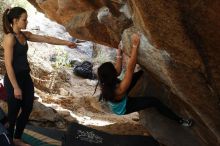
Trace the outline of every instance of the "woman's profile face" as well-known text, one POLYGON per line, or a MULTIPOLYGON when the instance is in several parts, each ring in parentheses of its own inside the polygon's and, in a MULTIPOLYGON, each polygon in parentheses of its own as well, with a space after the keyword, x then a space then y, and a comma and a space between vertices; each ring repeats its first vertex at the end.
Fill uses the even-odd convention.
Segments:
POLYGON ((26 29, 28 21, 27 20, 27 13, 22 13, 19 19, 17 19, 15 23, 16 23, 17 26, 21 29, 26 29))

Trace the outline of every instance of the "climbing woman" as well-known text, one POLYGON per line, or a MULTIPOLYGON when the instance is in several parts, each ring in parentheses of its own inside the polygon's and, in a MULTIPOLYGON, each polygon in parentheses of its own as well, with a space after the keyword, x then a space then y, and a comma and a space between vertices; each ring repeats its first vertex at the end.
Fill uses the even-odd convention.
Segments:
POLYGON ((107 102, 108 104, 113 113, 120 115, 128 114, 134 112, 145 109, 145 108, 154 107, 162 114, 167 117, 175 121, 184 126, 191 126, 192 122, 191 120, 186 120, 178 116, 171 110, 163 104, 157 98, 153 97, 129 97, 128 94, 129 92, 143 73, 143 71, 139 71, 133 74, 136 65, 137 55, 140 38, 141 37, 137 34, 133 34, 131 39, 132 43, 131 52, 130 58, 128 62, 124 78, 121 80, 118 79, 118 77, 121 73, 122 67, 122 58, 120 46, 117 51, 117 57, 116 64, 114 65, 110 62, 106 62, 101 65, 98 69, 98 74, 99 84, 101 88, 101 93, 100 100, 108 101, 107 102))

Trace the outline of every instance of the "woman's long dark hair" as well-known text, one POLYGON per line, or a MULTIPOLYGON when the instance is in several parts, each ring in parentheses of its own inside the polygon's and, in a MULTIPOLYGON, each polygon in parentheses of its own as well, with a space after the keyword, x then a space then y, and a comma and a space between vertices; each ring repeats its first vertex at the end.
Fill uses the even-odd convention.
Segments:
POLYGON ((116 86, 119 81, 117 78, 117 72, 114 66, 111 62, 105 62, 107 63, 103 63, 98 69, 98 75, 99 83, 101 87, 101 93, 102 91, 100 98, 101 98, 100 100, 104 99, 106 101, 115 101, 115 90, 116 86))
POLYGON ((13 19, 19 19, 23 13, 27 13, 27 12, 24 8, 20 7, 14 7, 10 9, 6 9, 4 13, 3 14, 3 20, 2 18, 3 24, 3 29, 5 34, 12 33, 13 33, 13 30, 11 26, 13 23, 13 19))

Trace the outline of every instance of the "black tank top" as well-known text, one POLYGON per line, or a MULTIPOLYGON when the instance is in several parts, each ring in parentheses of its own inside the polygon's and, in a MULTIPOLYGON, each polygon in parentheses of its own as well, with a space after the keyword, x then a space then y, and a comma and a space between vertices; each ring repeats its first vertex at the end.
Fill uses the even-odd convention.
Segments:
POLYGON ((26 71, 30 72, 30 69, 27 57, 28 46, 27 41, 27 37, 22 33, 24 32, 21 32, 25 38, 26 40, 25 39, 25 44, 21 44, 15 34, 13 34, 15 38, 16 41, 14 46, 13 49, 13 64, 12 62, 13 68, 15 73, 17 73, 21 72, 26 71))

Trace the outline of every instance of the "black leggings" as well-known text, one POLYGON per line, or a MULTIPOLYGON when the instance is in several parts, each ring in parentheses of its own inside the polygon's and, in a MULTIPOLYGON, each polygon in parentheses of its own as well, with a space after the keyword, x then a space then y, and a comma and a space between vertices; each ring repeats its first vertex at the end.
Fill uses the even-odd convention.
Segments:
POLYGON ((141 110, 152 107, 156 108, 161 114, 175 121, 179 122, 183 119, 177 115, 171 110, 163 104, 156 98, 152 97, 128 97, 127 103, 126 106, 126 113, 124 114, 127 114, 141 110))
POLYGON ((4 84, 6 88, 8 95, 7 102, 8 100, 8 116, 9 126, 8 130, 10 138, 11 137, 18 138, 20 139, 27 123, 31 112, 33 107, 34 91, 34 86, 31 78, 28 71, 25 71, 18 74, 16 74, 16 79, 20 88, 22 91, 22 100, 19 100, 14 97, 14 90, 12 85, 7 75, 5 76, 4 80, 4 84), (21 109, 21 112, 18 117, 18 114, 20 109, 21 109), (14 134, 15 125, 16 123, 16 129, 14 134))
MULTIPOLYGON (((126 113, 124 114, 127 114, 148 108, 153 107, 157 109, 161 114, 169 118, 178 122, 181 122, 179 121, 183 119, 177 115, 156 98, 154 97, 128 97, 127 103, 126 106, 126 113)), ((134 87, 136 83, 143 73, 143 71, 139 71, 139 72, 134 73, 131 84, 127 92, 128 93, 134 87)))

